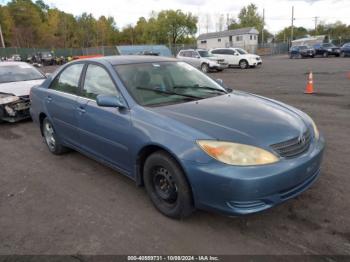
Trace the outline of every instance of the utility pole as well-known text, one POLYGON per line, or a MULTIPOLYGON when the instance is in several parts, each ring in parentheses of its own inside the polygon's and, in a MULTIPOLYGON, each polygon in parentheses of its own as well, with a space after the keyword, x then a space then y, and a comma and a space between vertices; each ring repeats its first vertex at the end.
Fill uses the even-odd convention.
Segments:
POLYGON ((3 35, 1 25, 0 26, 0 38, 2 46, 4 49, 6 47, 5 44, 3 35))
POLYGON ((265 18, 265 9, 263 9, 263 19, 262 34, 262 45, 264 42, 264 32, 265 18))
POLYGON ((295 21, 294 14, 294 6, 292 6, 292 14, 291 29, 291 41, 293 41, 294 37, 294 19, 295 21))
POLYGON ((315 22, 315 37, 317 35, 317 31, 318 19, 320 17, 316 16, 313 18, 315 22))

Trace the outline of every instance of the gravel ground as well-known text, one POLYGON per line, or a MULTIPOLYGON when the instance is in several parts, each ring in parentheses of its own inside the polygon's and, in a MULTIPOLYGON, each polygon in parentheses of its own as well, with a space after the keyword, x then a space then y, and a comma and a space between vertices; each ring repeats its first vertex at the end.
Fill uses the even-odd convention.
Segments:
MULTIPOLYGON (((303 110, 314 118, 327 141, 327 148, 320 178, 312 188, 297 198, 265 212, 249 216, 232 218, 200 211, 184 221, 174 221, 163 216, 153 208, 143 188, 139 188, 129 179, 76 152, 57 157, 50 154, 40 136, 38 128, 30 121, 13 124, 0 124, 0 254, 204 254, 303 254, 350 255, 350 178, 348 165, 350 161, 350 79, 346 77, 350 69, 350 59, 339 58, 290 60, 285 57, 265 57, 263 68, 244 70, 232 69, 210 75, 215 78, 222 78, 227 86, 280 100, 303 110), (317 95, 303 95, 309 70, 314 72, 317 95)), ((55 68, 46 68, 47 72, 55 68)))

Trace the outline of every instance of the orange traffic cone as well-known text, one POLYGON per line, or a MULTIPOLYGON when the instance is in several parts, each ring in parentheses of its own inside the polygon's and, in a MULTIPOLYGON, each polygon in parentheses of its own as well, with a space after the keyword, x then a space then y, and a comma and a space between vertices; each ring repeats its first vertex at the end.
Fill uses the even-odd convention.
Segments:
POLYGON ((307 94, 314 94, 314 87, 313 74, 314 73, 310 72, 308 78, 306 89, 304 93, 307 94))

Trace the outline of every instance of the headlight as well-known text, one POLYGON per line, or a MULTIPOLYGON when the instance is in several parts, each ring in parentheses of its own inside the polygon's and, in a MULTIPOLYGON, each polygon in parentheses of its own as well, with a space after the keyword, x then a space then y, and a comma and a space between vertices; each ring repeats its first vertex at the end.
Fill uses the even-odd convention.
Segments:
POLYGON ((331 52, 332 52, 332 49, 329 49, 326 51, 331 52))
POLYGON ((311 117, 310 116, 310 120, 313 127, 315 138, 317 140, 318 140, 320 136, 319 131, 315 123, 311 117))
POLYGON ((208 155, 223 163, 231 165, 244 166, 264 165, 278 162, 279 158, 273 154, 263 149, 248 145, 234 143, 209 140, 201 140, 196 142, 208 155))
POLYGON ((19 99, 19 97, 11 95, 0 95, 0 104, 7 104, 18 101, 19 99))

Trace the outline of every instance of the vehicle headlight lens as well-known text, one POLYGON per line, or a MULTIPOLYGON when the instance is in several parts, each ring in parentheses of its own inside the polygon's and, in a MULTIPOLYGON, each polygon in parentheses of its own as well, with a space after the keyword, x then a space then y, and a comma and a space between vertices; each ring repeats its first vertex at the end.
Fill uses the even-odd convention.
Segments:
POLYGON ((320 134, 319 135, 319 131, 317 127, 317 126, 311 117, 310 116, 310 120, 313 127, 315 138, 317 140, 319 140, 320 134))
POLYGON ((201 148, 203 150, 210 156, 223 163, 231 165, 244 166, 264 165, 269 164, 275 163, 279 161, 278 157, 272 153, 260 148, 248 145, 234 143, 209 140, 201 140, 196 142, 201 148))
POLYGON ((11 95, 0 95, 0 104, 7 104, 18 101, 19 99, 19 97, 11 95))

